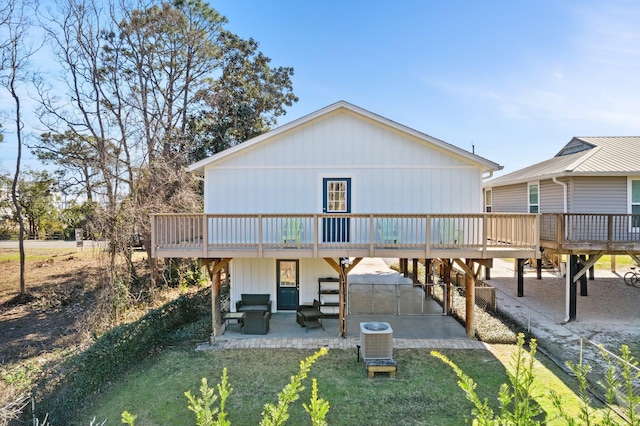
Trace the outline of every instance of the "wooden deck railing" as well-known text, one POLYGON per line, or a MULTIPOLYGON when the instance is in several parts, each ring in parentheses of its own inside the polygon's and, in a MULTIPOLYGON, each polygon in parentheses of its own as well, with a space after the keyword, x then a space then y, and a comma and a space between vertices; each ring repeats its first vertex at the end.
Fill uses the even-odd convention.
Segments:
POLYGON ((640 215, 624 214, 542 214, 540 221, 540 233, 542 246, 551 248, 573 250, 584 250, 635 251, 640 250, 640 215))
POLYGON ((538 215, 488 213, 484 214, 430 214, 426 215, 378 214, 285 214, 281 215, 265 214, 157 214, 151 216, 152 229, 151 240, 153 257, 398 257, 462 257, 471 258, 514 257, 536 257, 539 252, 538 215))

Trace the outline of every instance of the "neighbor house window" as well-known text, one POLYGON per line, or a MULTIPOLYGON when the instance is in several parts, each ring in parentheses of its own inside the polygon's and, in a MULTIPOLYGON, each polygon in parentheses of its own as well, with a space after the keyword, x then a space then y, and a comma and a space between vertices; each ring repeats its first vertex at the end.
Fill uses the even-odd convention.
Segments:
POLYGON ((529 213, 540 213, 539 202, 539 183, 530 183, 528 186, 528 204, 529 208, 528 209, 529 213))
POLYGON ((490 189, 486 189, 485 192, 485 212, 491 212, 492 210, 492 190, 490 189))
POLYGON ((632 226, 635 228, 640 228, 640 179, 632 179, 630 182, 631 209, 631 214, 636 215, 632 217, 632 226))

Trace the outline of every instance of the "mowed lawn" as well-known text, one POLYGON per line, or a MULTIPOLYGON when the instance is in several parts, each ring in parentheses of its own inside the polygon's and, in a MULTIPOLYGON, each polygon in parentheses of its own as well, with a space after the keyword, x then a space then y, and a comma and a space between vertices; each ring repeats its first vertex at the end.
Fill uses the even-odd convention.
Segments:
MULTIPOLYGON (((264 403, 276 403, 278 393, 298 369, 300 360, 313 353, 311 351, 274 349, 195 351, 191 345, 166 349, 141 363, 98 396, 93 405, 86 406, 78 420, 85 426, 94 416, 98 422, 108 418, 107 424, 119 424, 122 411, 126 410, 138 416, 136 426, 155 425, 195 425, 195 416, 188 409, 184 392, 188 390, 197 395, 202 377, 207 378, 210 387, 216 386, 226 366, 233 391, 227 402, 228 419, 235 425, 258 425, 264 403)), ((362 362, 357 362, 355 351, 331 350, 312 367, 300 399, 290 409, 289 425, 311 424, 301 402, 308 402, 311 391, 311 378, 318 378, 319 395, 329 401, 330 409, 327 419, 330 425, 392 424, 397 425, 461 425, 470 420, 472 407, 457 384, 457 378, 451 369, 435 358, 426 350, 395 350, 399 368, 394 380, 386 374, 377 374, 373 380, 368 378, 362 362)), ((503 349, 496 354, 502 361, 487 350, 441 350, 478 383, 477 391, 482 399, 487 398, 496 409, 498 391, 501 383, 507 382, 505 366, 513 349, 503 349)), ((571 391, 567 388, 570 397, 576 398, 571 391)), ((546 374, 556 377, 545 368, 546 374)), ((549 383, 549 379, 544 376, 543 381, 549 383)), ((577 405, 574 398, 570 405, 577 405)))

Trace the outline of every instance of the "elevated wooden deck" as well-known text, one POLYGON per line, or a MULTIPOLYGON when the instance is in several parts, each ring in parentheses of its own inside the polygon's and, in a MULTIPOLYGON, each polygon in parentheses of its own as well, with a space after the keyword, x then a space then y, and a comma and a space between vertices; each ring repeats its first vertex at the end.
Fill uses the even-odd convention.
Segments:
POLYGON ((609 254, 640 254, 640 215, 622 214, 541 214, 540 221, 540 245, 546 252, 568 254, 594 254, 603 252, 609 254))
POLYGON ((155 214, 151 216, 152 257, 235 258, 325 258, 352 257, 440 258, 488 259, 493 258, 540 258, 539 215, 487 213, 483 214, 428 214, 424 215, 382 214, 247 214, 155 214))

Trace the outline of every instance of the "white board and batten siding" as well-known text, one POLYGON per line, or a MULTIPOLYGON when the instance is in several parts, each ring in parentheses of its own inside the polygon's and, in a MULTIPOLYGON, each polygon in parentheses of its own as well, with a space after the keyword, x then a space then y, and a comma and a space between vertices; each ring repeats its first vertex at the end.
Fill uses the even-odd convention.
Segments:
MULTIPOLYGON (((193 165, 191 171, 204 175, 205 189, 204 212, 211 214, 319 214, 323 212, 323 178, 351 178, 351 214, 377 214, 482 213, 482 173, 498 169, 499 165, 344 102, 339 102, 193 165)), ((273 302, 273 309, 277 311, 277 259, 235 259, 230 263, 232 309, 242 293, 271 294, 273 302)), ((312 303, 318 296, 318 278, 338 275, 323 259, 299 259, 299 304, 312 303)))
POLYGON ((470 213, 482 211, 482 171, 481 166, 411 136, 348 112, 336 112, 291 129, 205 167, 205 212, 210 213, 299 213, 311 214, 322 212, 322 178, 351 178, 352 192, 352 213, 470 213))
MULTIPOLYGON (((272 309, 277 312, 277 278, 276 261, 272 259, 261 259, 239 258, 232 261, 230 265, 231 282, 230 291, 230 301, 240 300, 242 293, 259 294, 271 294, 272 309)), ((309 259, 305 258, 299 260, 299 304, 312 304, 314 299, 318 299, 318 277, 337 277, 336 273, 323 259, 309 259)), ((231 308, 235 311, 235 301, 231 308)))

